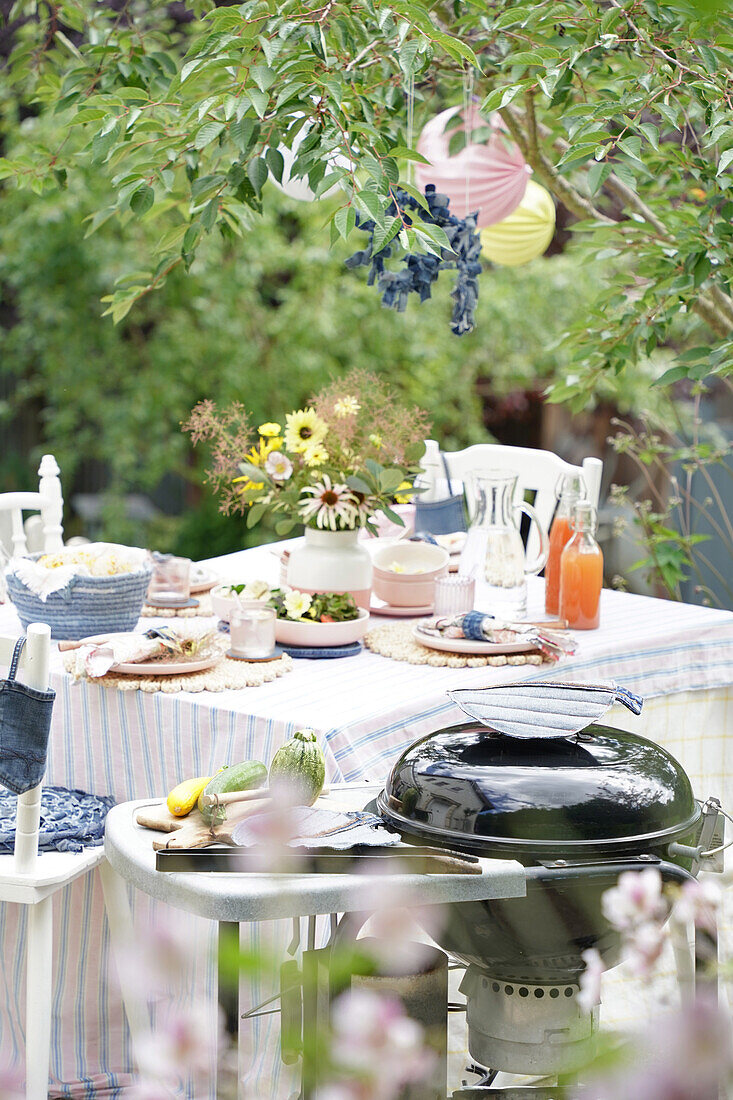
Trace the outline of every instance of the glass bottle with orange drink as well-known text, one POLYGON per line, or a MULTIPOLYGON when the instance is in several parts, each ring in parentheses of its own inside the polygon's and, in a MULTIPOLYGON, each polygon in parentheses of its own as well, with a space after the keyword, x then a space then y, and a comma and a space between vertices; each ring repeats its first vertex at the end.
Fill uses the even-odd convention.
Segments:
POLYGON ((576 503, 571 522, 571 538, 562 551, 560 563, 559 613, 571 629, 595 629, 600 625, 600 597, 603 581, 603 554, 594 536, 595 524, 595 511, 588 501, 582 500, 576 503))
POLYGON ((545 612, 557 616, 559 612, 560 560, 563 549, 572 536, 571 520, 575 506, 579 500, 585 496, 585 484, 580 475, 567 475, 560 478, 558 502, 549 535, 549 551, 545 569, 545 612))

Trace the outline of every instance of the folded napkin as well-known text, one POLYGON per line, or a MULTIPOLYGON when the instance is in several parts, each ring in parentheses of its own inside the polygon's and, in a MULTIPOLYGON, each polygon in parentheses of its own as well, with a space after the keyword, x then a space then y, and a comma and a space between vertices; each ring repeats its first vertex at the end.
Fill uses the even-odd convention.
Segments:
POLYGON ((524 642, 542 651, 544 655, 555 660, 564 655, 572 655, 575 651, 575 641, 567 632, 550 629, 535 624, 504 622, 491 615, 475 611, 471 611, 464 614, 454 616, 434 618, 418 625, 417 632, 444 638, 467 639, 498 644, 509 644, 524 642))
POLYGON ((174 629, 168 626, 162 626, 158 628, 151 628, 143 634, 132 632, 111 633, 98 642, 88 642, 73 651, 73 663, 69 669, 74 680, 90 677, 95 678, 105 675, 113 666, 124 663, 129 664, 147 661, 165 654, 178 651, 181 640, 174 629))
POLYGON ((136 572, 144 567, 148 555, 146 550, 114 544, 97 543, 76 547, 66 547, 55 554, 43 554, 36 558, 24 557, 12 557, 4 572, 15 575, 22 584, 44 603, 50 594, 65 590, 74 576, 93 577, 105 577, 130 572, 136 572))
MULTIPOLYGON (((291 821, 295 835, 287 842, 289 847, 324 847, 344 850, 360 845, 385 847, 400 844, 400 835, 387 829, 381 818, 367 811, 350 811, 344 812, 312 807, 293 807, 291 821)), ((272 818, 274 829, 280 816, 279 812, 269 814, 257 815, 258 821, 251 817, 244 820, 235 826, 232 833, 233 844, 247 848, 261 843, 263 835, 267 835, 266 820, 272 818)))
POLYGON ((507 684, 485 689, 455 689, 446 693, 465 713, 499 733, 519 737, 562 737, 578 733, 594 722, 599 722, 614 703, 621 703, 635 714, 641 713, 643 699, 613 682, 572 683, 552 681, 536 681, 507 684))

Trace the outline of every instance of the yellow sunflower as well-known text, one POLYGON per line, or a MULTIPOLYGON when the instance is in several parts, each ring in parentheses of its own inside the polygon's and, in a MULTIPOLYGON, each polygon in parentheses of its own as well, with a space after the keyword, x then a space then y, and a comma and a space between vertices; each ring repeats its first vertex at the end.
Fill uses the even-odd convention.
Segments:
POLYGON ((275 422, 267 422, 258 426, 258 431, 261 436, 268 438, 281 435, 281 425, 275 422))
POLYGON ((286 415, 286 426, 284 436, 286 449, 295 453, 302 453, 322 442, 327 434, 328 428, 327 424, 318 416, 313 408, 309 407, 286 415))
POLYGON ((412 501, 412 487, 411 483, 407 481, 403 481, 397 488, 395 495, 395 501, 399 504, 406 504, 412 501))

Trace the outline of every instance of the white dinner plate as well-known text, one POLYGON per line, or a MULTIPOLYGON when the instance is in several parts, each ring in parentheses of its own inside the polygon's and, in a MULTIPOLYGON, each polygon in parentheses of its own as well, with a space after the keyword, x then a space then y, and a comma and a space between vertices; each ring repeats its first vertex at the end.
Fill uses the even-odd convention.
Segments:
POLYGON ((209 591, 220 582, 220 578, 212 571, 207 569, 197 567, 193 567, 191 572, 190 585, 190 591, 192 595, 204 593, 209 591))
POLYGON ((536 651, 536 647, 525 642, 505 643, 494 643, 463 638, 447 638, 434 636, 421 631, 418 624, 413 629, 413 635, 416 641, 425 646, 439 651, 463 655, 490 656, 536 651))

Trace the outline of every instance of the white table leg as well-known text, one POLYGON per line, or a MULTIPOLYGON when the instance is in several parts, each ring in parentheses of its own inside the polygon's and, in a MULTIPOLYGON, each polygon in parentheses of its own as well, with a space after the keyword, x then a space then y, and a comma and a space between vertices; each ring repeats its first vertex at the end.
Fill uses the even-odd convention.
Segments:
POLYGON ((133 983, 128 980, 126 967, 120 963, 125 949, 130 950, 135 941, 132 917, 125 881, 114 871, 105 859, 99 866, 100 877, 102 885, 107 918, 109 923, 112 951, 115 958, 123 1003, 131 1035, 134 1061, 139 1067, 138 1046, 141 1040, 150 1035, 151 1029, 150 1017, 147 1007, 133 983))
POLYGON ((52 896, 36 904, 28 906, 26 1021, 26 1100, 47 1100, 49 1079, 52 1003, 52 896))

